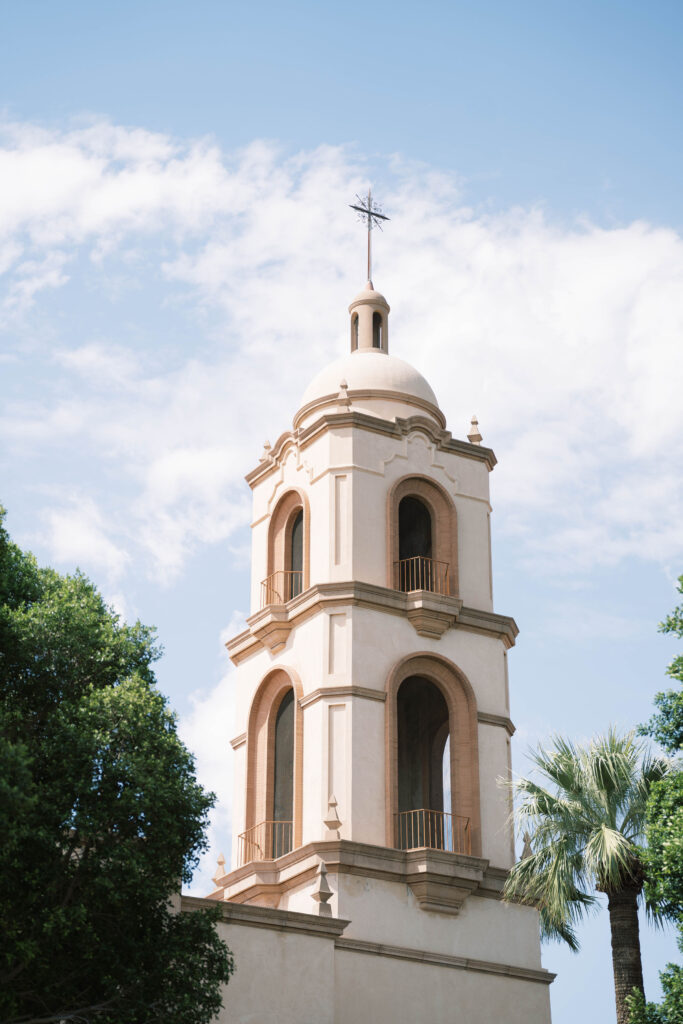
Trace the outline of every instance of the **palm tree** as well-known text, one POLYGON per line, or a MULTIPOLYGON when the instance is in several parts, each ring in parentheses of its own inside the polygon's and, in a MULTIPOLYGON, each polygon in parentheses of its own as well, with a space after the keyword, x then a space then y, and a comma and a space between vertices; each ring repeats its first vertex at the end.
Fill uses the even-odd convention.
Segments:
POLYGON ((515 815, 527 841, 522 858, 509 873, 504 892, 505 900, 532 904, 539 909, 542 937, 565 940, 575 952, 579 947, 574 926, 597 901, 596 892, 606 894, 610 919, 615 992, 618 1024, 628 1024, 628 1011, 625 1000, 634 987, 643 991, 643 983, 637 911, 645 876, 642 854, 647 799, 652 783, 668 771, 668 761, 650 755, 633 732, 621 737, 612 730, 582 747, 560 737, 554 737, 550 749, 539 747, 530 755, 541 780, 522 778, 510 783, 519 803, 515 815))

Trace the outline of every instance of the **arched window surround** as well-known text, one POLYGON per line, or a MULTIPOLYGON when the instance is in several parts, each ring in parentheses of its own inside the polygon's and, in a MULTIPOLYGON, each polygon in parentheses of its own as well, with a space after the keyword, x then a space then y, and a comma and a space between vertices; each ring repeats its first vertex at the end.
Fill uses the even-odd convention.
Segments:
POLYGON ((245 831, 264 821, 272 820, 274 792, 275 727, 279 706, 289 690, 294 691, 293 807, 293 849, 301 846, 303 794, 303 713, 299 704, 303 691, 299 677, 292 668, 279 667, 270 671, 260 684, 254 696, 249 713, 247 730, 246 771, 245 831))
POLYGON ((271 577, 274 572, 291 570, 291 535, 293 526, 299 512, 303 511, 302 591, 310 587, 310 515, 308 498, 304 492, 298 489, 291 488, 286 491, 279 500, 271 516, 268 533, 267 576, 271 577))
POLYGON ((457 525, 457 512, 451 496, 437 482, 418 474, 411 474, 403 477, 396 482, 389 491, 387 507, 387 586, 393 590, 396 585, 394 565, 399 559, 399 504, 404 497, 416 497, 426 506, 431 515, 432 531, 432 557, 438 561, 448 563, 449 595, 457 597, 459 593, 457 525))
POLYGON ((419 676, 431 681, 441 692, 448 706, 450 746, 451 803, 452 813, 470 818, 472 856, 481 856, 481 825, 480 806, 477 705, 473 689, 464 673, 445 657, 428 652, 417 652, 398 662, 389 675, 386 686, 385 740, 386 796, 386 846, 394 847, 395 824, 398 808, 398 728, 397 699, 399 687, 404 680, 412 676, 419 676))

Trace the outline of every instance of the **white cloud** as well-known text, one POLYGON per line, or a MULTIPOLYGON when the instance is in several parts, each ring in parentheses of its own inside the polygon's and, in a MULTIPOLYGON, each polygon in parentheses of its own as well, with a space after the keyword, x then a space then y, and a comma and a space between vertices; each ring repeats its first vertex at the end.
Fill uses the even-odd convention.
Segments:
POLYGON ((229 754, 229 742, 234 736, 232 729, 234 702, 234 674, 231 668, 210 693, 199 692, 191 696, 192 709, 179 722, 179 734, 189 749, 196 752, 197 779, 205 789, 216 794, 217 800, 212 812, 208 833, 209 849, 202 858, 189 891, 194 895, 205 896, 214 886, 211 880, 215 872, 218 853, 222 852, 229 865, 231 853, 229 846, 232 828, 231 815, 233 779, 233 759, 229 754))
POLYGON ((69 504, 55 507, 46 512, 45 521, 50 545, 56 562, 69 567, 75 565, 85 570, 95 569, 104 571, 110 579, 119 579, 129 560, 129 553, 112 541, 105 530, 105 517, 91 498, 74 495, 69 504))
MULTIPOLYGON (((119 574, 127 556, 170 579, 200 544, 226 540, 250 517, 244 477, 265 440, 287 426, 308 377, 346 347, 346 307, 362 278, 362 237, 345 203, 364 185, 365 167, 349 151, 325 146, 289 157, 260 141, 236 153, 224 153, 210 140, 184 142, 147 131, 97 123, 63 132, 7 125, 0 157, 0 266, 6 282, 5 315, 40 316, 42 298, 69 280, 69 293, 110 295, 112 315, 108 338, 71 340, 68 318, 47 352, 31 354, 54 365, 54 385, 8 405, 2 424, 6 446, 24 455, 68 445, 95 458, 110 483, 106 493, 84 479, 83 493, 107 508, 116 529, 88 519, 87 530, 98 529, 98 542, 78 541, 63 513, 50 512, 55 555, 95 548, 109 573, 119 574), (185 353, 153 327, 133 344, 128 326, 150 289, 145 323, 186 318, 194 324, 194 344, 185 353)), ((385 198, 392 223, 378 241, 377 281, 392 305, 392 350, 415 363, 432 380, 455 436, 464 436, 472 411, 501 460, 492 480, 498 526, 517 537, 519 556, 539 572, 574 575, 636 555, 668 565, 683 554, 683 401, 683 241, 675 231, 638 222, 609 230, 589 222, 559 226, 537 208, 482 213, 463 204, 460 181, 394 158, 386 175, 385 198)))

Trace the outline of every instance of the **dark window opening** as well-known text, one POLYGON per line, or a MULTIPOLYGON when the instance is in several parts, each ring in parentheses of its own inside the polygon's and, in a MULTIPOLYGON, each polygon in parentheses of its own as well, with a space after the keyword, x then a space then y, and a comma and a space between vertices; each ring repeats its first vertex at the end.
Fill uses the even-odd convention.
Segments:
POLYGON ((402 499, 399 504, 398 516, 399 520, 399 560, 419 557, 432 558, 432 535, 431 516, 428 508, 417 498, 409 496, 402 499))
POLYGON ((289 567, 289 582, 286 588, 288 601, 302 592, 303 572, 303 531, 304 525, 303 512, 301 508, 296 515, 291 526, 290 538, 289 567))
POLYGON ((358 314, 354 312, 351 322, 351 345, 352 351, 358 350, 359 332, 359 321, 358 314))
POLYGON ((452 849, 449 767, 445 763, 446 749, 450 754, 448 709, 444 696, 436 685, 421 677, 415 676, 407 678, 400 686, 397 697, 398 743, 398 846, 405 849, 424 847, 443 849, 452 849), (444 788, 444 776, 448 782, 444 788))
POLYGON ((383 349, 383 329, 382 316, 377 312, 373 312, 373 348, 383 349))
POLYGON ((290 689, 283 698, 277 712, 275 726, 273 798, 273 824, 272 828, 271 853, 272 857, 280 857, 292 848, 294 719, 294 691, 290 689))

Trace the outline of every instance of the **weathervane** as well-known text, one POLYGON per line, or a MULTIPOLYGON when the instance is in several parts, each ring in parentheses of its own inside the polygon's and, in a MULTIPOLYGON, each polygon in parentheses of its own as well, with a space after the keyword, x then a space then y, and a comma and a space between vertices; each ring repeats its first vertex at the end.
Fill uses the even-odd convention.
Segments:
POLYGON ((368 240, 367 260, 368 262, 368 281, 371 282, 372 278, 372 262, 371 235, 372 229, 376 226, 382 230, 382 226, 381 221, 387 221, 391 219, 381 213, 381 207, 372 199, 370 187, 366 197, 362 197, 357 194, 358 204, 349 204, 350 208, 356 210, 358 214, 358 219, 363 223, 367 224, 368 240))

